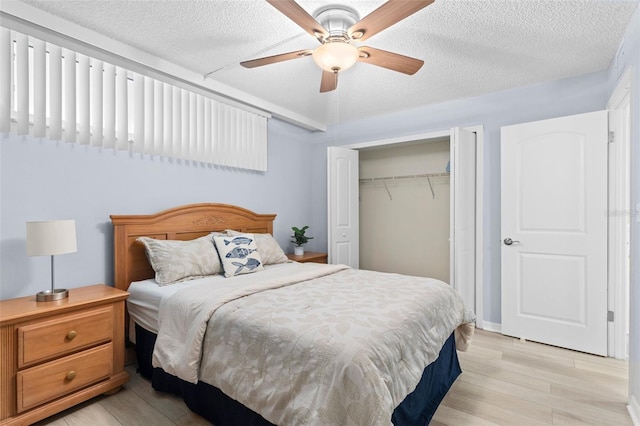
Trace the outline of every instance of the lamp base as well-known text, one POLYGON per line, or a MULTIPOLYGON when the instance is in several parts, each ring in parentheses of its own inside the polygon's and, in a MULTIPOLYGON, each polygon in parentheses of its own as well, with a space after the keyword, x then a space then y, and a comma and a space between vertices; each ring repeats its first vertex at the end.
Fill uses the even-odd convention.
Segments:
POLYGON ((68 298, 68 289, 55 289, 53 290, 48 290, 42 291, 36 294, 36 302, 47 301, 53 301, 68 298))

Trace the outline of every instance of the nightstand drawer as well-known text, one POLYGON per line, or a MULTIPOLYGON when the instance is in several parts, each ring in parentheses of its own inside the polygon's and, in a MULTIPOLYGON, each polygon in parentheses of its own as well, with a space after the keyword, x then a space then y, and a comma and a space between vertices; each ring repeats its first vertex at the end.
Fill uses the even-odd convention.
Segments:
POLYGON ((17 411, 21 412, 59 397, 91 384, 107 378, 111 375, 113 368, 113 344, 109 343, 98 347, 51 362, 24 370, 17 373, 17 411))
POLYGON ((73 352, 85 348, 109 341, 113 338, 113 306, 88 310, 58 318, 41 321, 18 327, 18 367, 20 368, 73 352))

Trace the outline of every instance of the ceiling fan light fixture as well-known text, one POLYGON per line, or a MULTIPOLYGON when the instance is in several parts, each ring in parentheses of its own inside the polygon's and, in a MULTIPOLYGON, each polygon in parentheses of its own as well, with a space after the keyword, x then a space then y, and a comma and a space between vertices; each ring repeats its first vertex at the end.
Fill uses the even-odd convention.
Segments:
POLYGON ((334 72, 343 71, 353 66, 357 61, 360 54, 357 48, 345 42, 328 42, 319 47, 314 50, 313 55, 314 62, 325 71, 334 72))
POLYGON ((323 70, 320 88, 321 94, 337 89, 338 73, 351 67, 358 61, 409 75, 415 74, 423 65, 424 61, 384 50, 364 46, 358 47, 349 43, 362 42, 433 3, 433 0, 388 0, 361 20, 356 10, 347 6, 330 5, 317 10, 312 16, 294 0, 265 0, 320 42, 321 46, 314 50, 307 49, 264 57, 241 62, 242 67, 253 68, 312 55, 315 63, 323 70))

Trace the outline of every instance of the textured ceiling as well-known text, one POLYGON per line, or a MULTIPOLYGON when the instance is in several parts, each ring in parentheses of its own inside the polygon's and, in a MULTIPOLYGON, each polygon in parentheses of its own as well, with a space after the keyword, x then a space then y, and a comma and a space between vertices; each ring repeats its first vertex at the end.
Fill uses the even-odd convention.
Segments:
MULTIPOLYGON (((599 71, 608 68, 638 1, 510 0, 440 0, 368 40, 363 44, 422 59, 426 63, 416 75, 409 76, 362 63, 340 74, 338 90, 324 94, 319 93, 321 71, 309 57, 247 70, 239 65, 239 61, 318 46, 317 42, 299 27, 263 0, 208 0, 204 1, 152 0, 123 1, 115 0, 21 0, 28 4, 204 75, 214 72, 208 77, 323 123, 343 122, 432 103, 473 96, 499 90, 599 71)), ((362 18, 385 1, 338 0, 338 2, 355 8, 362 18)), ((299 0, 299 4, 312 14, 320 8, 337 1, 299 0)))

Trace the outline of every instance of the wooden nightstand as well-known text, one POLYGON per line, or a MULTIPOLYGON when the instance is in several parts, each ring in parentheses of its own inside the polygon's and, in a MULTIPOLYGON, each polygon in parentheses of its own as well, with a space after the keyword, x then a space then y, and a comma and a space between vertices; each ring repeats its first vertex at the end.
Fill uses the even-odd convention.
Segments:
POLYGON ((327 257, 328 257, 327 253, 317 252, 306 252, 306 250, 302 256, 297 256, 292 253, 287 254, 287 257, 291 260, 303 263, 307 262, 320 263, 327 263, 327 257))
POLYGON ((31 424, 98 395, 116 391, 129 380, 129 375, 124 370, 124 311, 127 292, 103 285, 95 285, 69 290, 69 298, 57 301, 37 302, 35 295, 21 298, 0 301, 0 425, 31 424))

